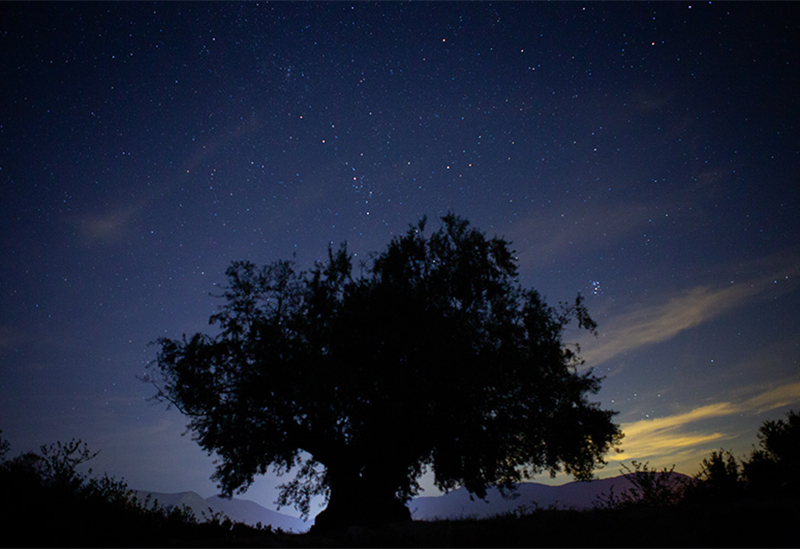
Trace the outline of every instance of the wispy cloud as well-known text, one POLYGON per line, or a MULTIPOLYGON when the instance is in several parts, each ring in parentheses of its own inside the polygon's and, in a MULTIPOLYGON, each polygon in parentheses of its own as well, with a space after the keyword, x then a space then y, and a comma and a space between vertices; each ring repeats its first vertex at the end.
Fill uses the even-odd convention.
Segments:
POLYGON ((742 406, 742 410, 751 411, 760 414, 778 408, 796 403, 800 400, 800 382, 794 383, 782 384, 779 386, 765 391, 745 401, 742 406))
POLYGON ((724 439, 726 436, 720 432, 684 432, 686 426, 707 419, 730 415, 735 412, 730 403, 718 403, 697 408, 685 413, 660 418, 648 419, 630 423, 624 423, 620 426, 625 435, 623 442, 624 453, 612 456, 608 459, 615 461, 620 461, 628 459, 637 459, 668 454, 694 446, 724 439))
POLYGON ((127 201, 118 206, 114 205, 96 208, 97 211, 78 213, 67 220, 74 228, 84 244, 91 246, 113 246, 119 243, 130 234, 142 213, 165 196, 183 187, 205 163, 210 158, 214 157, 217 153, 246 135, 255 131, 261 127, 258 117, 254 116, 243 122, 235 122, 230 124, 227 131, 220 132, 220 136, 211 138, 196 147, 177 171, 165 172, 162 183, 157 190, 143 190, 139 184, 131 184, 132 188, 138 189, 138 198, 132 202, 127 201))
POLYGON ((504 236, 511 241, 519 254, 519 266, 521 270, 535 269, 549 264, 552 260, 588 249, 596 250, 615 245, 621 239, 634 233, 648 223, 648 205, 644 203, 630 202, 606 202, 590 205, 582 203, 573 205, 571 211, 562 213, 554 212, 537 212, 517 222, 504 236))
POLYGON ((514 224, 507 229, 503 236, 512 241, 519 254, 519 266, 522 271, 549 267, 552 262, 589 251, 617 250, 632 238, 648 233, 665 229, 667 223, 682 222, 687 232, 683 237, 690 246, 694 241, 694 222, 702 209, 696 189, 702 190, 701 197, 713 197, 717 187, 724 181, 727 172, 723 169, 709 169, 693 177, 691 189, 677 192, 665 186, 652 188, 655 194, 645 199, 631 199, 625 189, 636 189, 641 183, 639 175, 614 181, 615 192, 610 194, 606 183, 587 186, 587 195, 560 202, 562 209, 537 209, 515 218, 514 224), (673 217, 665 217, 664 212, 677 212, 673 217))
POLYGON ((699 325, 743 304, 762 290, 748 285, 733 285, 727 288, 715 289, 708 287, 697 287, 688 291, 683 295, 671 297, 662 302, 630 311, 611 319, 603 330, 598 340, 587 340, 583 345, 583 356, 589 364, 597 365, 623 353, 648 345, 668 340, 685 330, 699 325))
POLYGON ((16 327, 7 325, 0 325, 0 349, 11 349, 26 341, 26 337, 24 333, 16 327))
POLYGON ((654 304, 631 310, 608 320, 604 326, 598 339, 586 339, 582 342, 583 356, 589 364, 595 366, 622 354, 645 346, 669 340, 684 331, 714 319, 729 311, 753 300, 759 299, 768 292, 772 296, 792 291, 798 287, 800 269, 793 266, 784 268, 779 267, 768 275, 749 281, 732 283, 726 287, 697 286, 677 295, 670 296, 654 304))
POLYGON ((684 452, 693 448, 704 451, 711 442, 717 442, 732 438, 738 434, 717 429, 703 429, 702 422, 745 414, 758 414, 800 402, 800 382, 791 382, 772 388, 762 389, 758 394, 740 402, 721 402, 698 407, 683 413, 662 417, 621 424, 621 428, 625 435, 623 442, 623 453, 608 457, 612 461, 620 461, 630 459, 643 459, 656 456, 660 458, 684 452))
POLYGON ((140 213, 147 206, 147 199, 99 213, 92 212, 75 216, 69 220, 76 230, 84 243, 91 246, 95 245, 108 246, 116 244, 129 234, 140 213))

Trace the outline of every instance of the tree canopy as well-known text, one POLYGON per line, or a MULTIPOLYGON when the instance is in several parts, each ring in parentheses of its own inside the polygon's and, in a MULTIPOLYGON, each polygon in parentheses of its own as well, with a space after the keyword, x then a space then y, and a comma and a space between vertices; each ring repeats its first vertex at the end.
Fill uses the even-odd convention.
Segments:
POLYGON ((160 350, 150 370, 160 398, 172 403, 189 418, 189 427, 200 447, 218 456, 215 478, 226 495, 245 490, 259 473, 298 471, 294 479, 282 486, 279 504, 293 503, 307 513, 310 496, 328 495, 328 508, 317 517, 316 524, 371 522, 409 517, 404 504, 419 489, 418 478, 430 469, 439 488, 447 490, 462 486, 482 498, 490 485, 509 486, 536 473, 564 471, 585 480, 622 437, 612 415, 588 399, 600 388, 600 379, 590 371, 580 372, 578 349, 563 343, 563 332, 570 323, 594 332, 596 328, 579 293, 574 302, 551 308, 536 291, 519 286, 516 259, 508 241, 498 237, 489 238, 458 216, 448 214, 428 237, 424 218, 370 259, 356 276, 346 245, 328 251, 328 260, 302 272, 293 261, 280 261, 261 267, 246 261, 236 261, 228 268, 223 307, 209 319, 219 328, 215 335, 198 334, 180 339, 159 338, 160 350))
POLYGON ((768 420, 762 424, 757 434, 759 441, 759 446, 752 451, 750 459, 743 462, 743 474, 750 488, 757 492, 768 492, 775 493, 784 492, 796 494, 800 493, 800 411, 792 410, 786 414, 786 419, 768 420))

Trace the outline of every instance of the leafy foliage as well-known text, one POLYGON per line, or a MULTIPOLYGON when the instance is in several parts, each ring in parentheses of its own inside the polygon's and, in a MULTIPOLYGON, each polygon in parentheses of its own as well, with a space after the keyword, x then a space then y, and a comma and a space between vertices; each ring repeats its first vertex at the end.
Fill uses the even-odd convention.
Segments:
POLYGON ((740 466, 735 457, 728 451, 722 449, 718 451, 712 451, 708 457, 702 460, 700 472, 695 475, 695 482, 690 491, 690 495, 694 498, 700 497, 723 498, 728 498, 741 495, 744 485, 740 466))
POLYGON ((686 487, 685 483, 674 474, 674 465, 669 468, 664 468, 660 471, 651 469, 648 462, 640 462, 632 459, 630 467, 622 463, 626 479, 630 482, 631 487, 619 494, 615 493, 612 486, 608 494, 600 494, 595 506, 602 509, 619 509, 633 507, 645 507, 660 508, 673 505, 681 501, 686 487))
POLYGON ((691 500, 756 497, 786 495, 798 496, 800 485, 800 414, 795 411, 789 411, 786 419, 768 420, 761 425, 757 434, 759 442, 748 457, 739 462, 728 450, 712 451, 708 457, 702 460, 700 472, 695 475, 696 482, 691 488, 689 495, 691 500))
POLYGON ((568 324, 592 331, 596 330, 579 294, 574 303, 551 308, 536 291, 518 286, 515 258, 506 240, 487 237, 453 214, 443 217, 440 229, 425 237, 426 219, 396 238, 355 277, 346 246, 328 250, 328 260, 300 273, 292 261, 279 261, 261 268, 242 260, 228 268, 225 303, 210 321, 220 328, 217 336, 198 334, 178 340, 162 338, 150 379, 158 389, 157 396, 177 406, 187 417, 199 445, 219 458, 215 476, 225 494, 246 490, 255 477, 273 468, 281 474, 297 467, 298 477, 284 486, 278 503, 294 502, 306 514, 311 495, 329 495, 328 511, 366 505, 373 516, 390 514, 417 492, 417 478, 430 466, 437 486, 446 490, 462 485, 481 498, 492 483, 507 487, 535 473, 564 471, 585 480, 622 436, 610 413, 587 400, 600 389, 600 380, 590 372, 578 373, 579 353, 562 342, 568 324))
POLYGON ((98 452, 91 452, 86 444, 74 439, 66 443, 59 442, 41 447, 39 452, 27 452, 11 459, 5 459, 9 449, 8 441, 0 440, 0 489, 3 495, 0 510, 5 522, 4 542, 20 546, 162 546, 175 539, 190 540, 229 539, 235 528, 250 528, 243 525, 234 525, 227 517, 213 516, 204 523, 198 523, 192 512, 184 507, 165 508, 150 500, 140 501, 124 482, 105 475, 93 476, 90 468, 86 474, 79 471, 81 466, 96 456, 98 452))
POLYGON ((800 413, 794 410, 787 412, 787 419, 769 420, 763 423, 758 432, 759 446, 754 449, 749 460, 745 460, 743 464, 745 480, 752 491, 800 494, 800 413))
POLYGON ((2 430, 0 430, 0 460, 4 460, 10 449, 10 443, 6 440, 2 438, 2 430))

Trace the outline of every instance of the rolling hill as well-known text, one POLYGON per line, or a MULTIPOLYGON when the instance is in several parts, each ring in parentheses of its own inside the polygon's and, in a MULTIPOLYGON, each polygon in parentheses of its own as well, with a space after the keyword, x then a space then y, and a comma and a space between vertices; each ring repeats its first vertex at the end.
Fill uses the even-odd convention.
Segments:
MULTIPOLYGON (((631 482, 622 476, 585 482, 572 482, 562 485, 554 486, 531 482, 517 484, 517 490, 505 499, 497 488, 490 488, 486 500, 472 499, 463 487, 443 495, 416 497, 407 504, 415 521, 427 521, 439 519, 486 518, 520 510, 529 511, 538 508, 550 508, 584 510, 591 509, 600 496, 609 494, 611 490, 618 495, 632 487, 631 482)), ((162 506, 188 506, 200 521, 214 513, 221 512, 232 520, 255 526, 259 523, 295 533, 307 532, 313 523, 313 517, 306 521, 268 509, 253 501, 236 498, 228 499, 217 496, 205 498, 194 492, 166 493, 137 491, 137 497, 143 500, 148 494, 162 506)), ((673 473, 675 480, 689 479, 685 474, 673 473)))
MULTIPOLYGON (((550 508, 583 510, 592 508, 598 497, 611 491, 618 495, 632 487, 631 482, 622 475, 616 477, 585 482, 571 482, 563 485, 553 486, 531 482, 518 484, 517 489, 508 499, 504 498, 497 488, 491 488, 488 492, 486 500, 471 499, 466 489, 461 488, 440 496, 422 497, 414 498, 409 504, 413 519, 420 520, 470 518, 485 518, 515 511, 519 509, 530 510, 537 508, 550 508)), ((677 480, 690 478, 679 473, 673 473, 673 477, 677 480)))
POLYGON ((209 517, 214 513, 221 512, 235 522, 240 522, 254 526, 259 522, 264 526, 269 525, 276 529, 298 533, 307 531, 311 527, 312 521, 305 522, 297 518, 270 510, 250 500, 236 498, 228 499, 217 496, 213 496, 207 499, 194 492, 190 491, 175 493, 166 493, 142 491, 136 491, 137 497, 143 501, 149 493, 151 501, 156 500, 163 507, 176 507, 185 506, 192 510, 196 518, 201 521, 209 517))

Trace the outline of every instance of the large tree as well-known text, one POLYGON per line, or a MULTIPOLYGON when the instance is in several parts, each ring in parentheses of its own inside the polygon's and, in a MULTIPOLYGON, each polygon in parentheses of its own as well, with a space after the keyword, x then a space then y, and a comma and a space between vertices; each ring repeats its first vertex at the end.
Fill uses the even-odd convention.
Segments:
POLYGON ((579 294, 574 302, 550 308, 536 291, 519 287, 515 257, 507 240, 488 237, 452 213, 442 218, 440 229, 425 237, 425 218, 370 259, 357 276, 345 246, 328 250, 328 259, 301 273, 292 261, 281 261, 259 268, 249 262, 234 262, 229 268, 223 306, 209 321, 219 327, 218 334, 158 340, 160 350, 150 369, 159 397, 173 404, 189 418, 189 426, 201 448, 218 456, 215 478, 226 495, 245 490, 259 473, 298 471, 294 479, 281 487, 280 504, 293 503, 307 513, 310 496, 328 495, 328 506, 316 519, 317 526, 410 518, 405 504, 418 488, 418 479, 427 469, 433 472, 436 485, 445 490, 461 486, 483 498, 489 485, 509 486, 536 473, 562 471, 586 480, 622 435, 610 412, 587 400, 599 390, 600 379, 589 371, 580 373, 578 352, 561 339, 569 323, 594 332, 595 328, 579 294))

